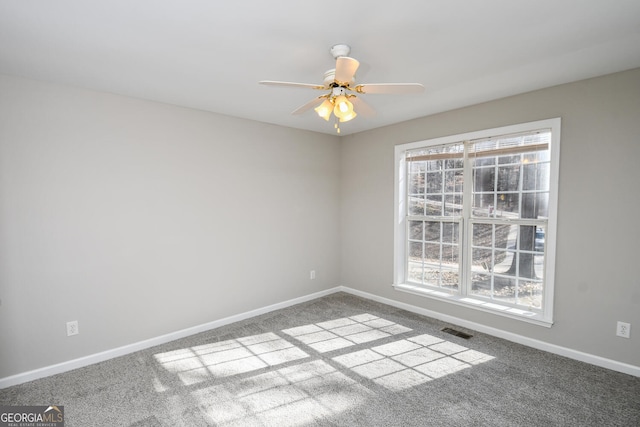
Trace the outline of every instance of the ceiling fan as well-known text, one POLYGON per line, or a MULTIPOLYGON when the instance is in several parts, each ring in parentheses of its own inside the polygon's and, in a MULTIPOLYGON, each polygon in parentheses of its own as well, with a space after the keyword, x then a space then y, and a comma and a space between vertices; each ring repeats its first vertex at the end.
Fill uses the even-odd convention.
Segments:
POLYGON ((420 93, 424 91, 424 85, 417 83, 393 83, 355 84, 355 74, 359 66, 359 61, 348 56, 350 52, 350 46, 343 44, 338 44, 329 49, 336 62, 336 67, 325 72, 323 84, 312 84, 264 80, 258 83, 273 86, 296 87, 325 91, 326 93, 315 98, 295 110, 291 114, 298 115, 314 108, 320 117, 328 121, 333 113, 335 117, 335 129, 340 133, 339 123, 349 121, 357 116, 356 110, 365 116, 376 114, 374 110, 357 95, 364 94, 409 94, 420 93))

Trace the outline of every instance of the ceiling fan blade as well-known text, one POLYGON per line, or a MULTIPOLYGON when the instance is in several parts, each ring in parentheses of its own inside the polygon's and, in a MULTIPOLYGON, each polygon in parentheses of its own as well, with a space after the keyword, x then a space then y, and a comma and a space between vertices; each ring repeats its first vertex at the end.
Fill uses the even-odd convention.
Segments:
POLYGON ((328 89, 321 85, 302 83, 289 82, 275 81, 264 80, 259 82, 259 84, 274 86, 291 87, 308 88, 312 89, 323 90, 328 89))
POLYGON ((367 117, 371 117, 376 114, 375 110, 367 103, 359 97, 354 96, 349 98, 352 103, 357 114, 367 117))
POLYGON ((384 83, 382 84, 367 84, 357 85, 354 89, 357 93, 372 94, 411 94, 422 93, 425 89, 423 85, 418 83, 384 83))
POLYGON ((338 57, 336 60, 335 81, 341 84, 348 85, 352 80, 359 66, 359 62, 356 59, 344 56, 345 57, 338 57))
POLYGON ((313 99, 307 103, 301 106, 295 110, 290 114, 294 115, 299 115, 304 113, 310 109, 315 107, 321 104, 327 97, 328 96, 321 96, 313 99))

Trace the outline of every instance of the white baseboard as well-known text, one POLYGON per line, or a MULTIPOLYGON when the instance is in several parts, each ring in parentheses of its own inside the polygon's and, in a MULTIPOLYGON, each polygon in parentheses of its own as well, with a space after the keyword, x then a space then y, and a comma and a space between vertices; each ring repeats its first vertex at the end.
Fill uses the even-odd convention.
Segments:
POLYGON ((527 337, 491 327, 486 326, 455 317, 397 301, 354 289, 344 286, 340 286, 339 290, 348 293, 419 314, 490 335, 523 345, 594 365, 638 377, 640 377, 640 367, 590 354, 527 337))
POLYGON ((0 389, 61 373, 132 353, 236 322, 308 301, 341 291, 453 324, 464 327, 534 348, 605 368, 635 376, 640 378, 640 367, 612 360, 522 336, 433 311, 343 286, 338 286, 333 288, 307 295, 196 326, 109 350, 0 379, 0 389))
POLYGON ((308 301, 341 291, 341 286, 329 289, 246 312, 174 332, 98 353, 26 372, 3 378, 0 378, 0 389, 69 371, 152 347, 158 345, 199 333, 280 309, 308 301))

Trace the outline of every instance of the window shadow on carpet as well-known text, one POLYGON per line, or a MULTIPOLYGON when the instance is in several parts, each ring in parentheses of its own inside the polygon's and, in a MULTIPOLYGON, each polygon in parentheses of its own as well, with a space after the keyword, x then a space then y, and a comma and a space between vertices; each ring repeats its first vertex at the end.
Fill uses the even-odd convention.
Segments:
POLYGON ((158 393, 173 392, 177 388, 188 389, 189 399, 199 413, 197 417, 209 423, 222 426, 255 425, 301 426, 319 423, 353 409, 381 391, 392 393, 405 390, 494 359, 494 357, 429 334, 415 334, 412 329, 374 315, 364 314, 308 324, 286 329, 241 337, 154 354, 154 359, 164 372, 155 379, 154 386, 158 393))

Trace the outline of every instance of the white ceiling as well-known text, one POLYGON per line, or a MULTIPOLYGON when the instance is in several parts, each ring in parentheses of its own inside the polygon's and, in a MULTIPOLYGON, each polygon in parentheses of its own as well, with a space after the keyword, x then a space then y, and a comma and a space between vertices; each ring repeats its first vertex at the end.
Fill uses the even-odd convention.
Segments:
POLYGON ((439 0, 363 1, 239 0, 102 0, 1 0, 0 5, 0 73, 44 80, 188 107, 302 129, 334 134, 333 125, 317 117, 312 110, 301 116, 290 116, 291 111, 322 93, 308 89, 259 86, 258 80, 279 80, 321 84, 324 72, 336 64, 328 49, 335 44, 344 43, 351 45, 351 56, 361 61, 356 83, 419 82, 427 88, 421 95, 362 95, 378 112, 373 118, 360 117, 342 125, 342 136, 480 102, 595 76, 640 67, 640 0, 439 0))

